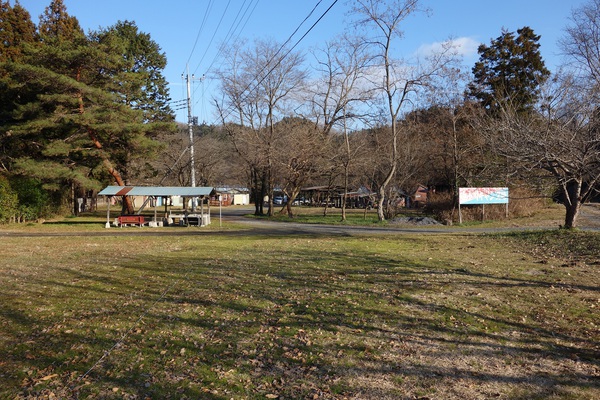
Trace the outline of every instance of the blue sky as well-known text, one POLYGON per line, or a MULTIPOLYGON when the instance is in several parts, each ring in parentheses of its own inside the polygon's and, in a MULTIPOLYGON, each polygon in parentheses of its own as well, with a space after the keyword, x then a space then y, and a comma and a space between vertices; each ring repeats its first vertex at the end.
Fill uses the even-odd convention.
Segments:
MULTIPOLYGON (((185 82, 181 77, 189 64, 190 73, 200 77, 211 67, 219 66, 216 57, 218 46, 231 31, 251 40, 255 38, 271 38, 281 42, 285 41, 315 7, 314 12, 293 38, 292 43, 296 42, 335 0, 328 0, 315 0, 160 0, 105 0, 98 2, 82 0, 64 0, 69 14, 75 16, 85 31, 111 26, 120 20, 135 21, 140 30, 150 34, 166 54, 169 63, 164 74, 170 85, 170 94, 174 101, 186 98, 185 82), (240 24, 236 24, 240 19, 246 9, 245 16, 240 24)), ((431 15, 420 14, 411 16, 403 26, 405 38, 397 43, 398 51, 408 56, 451 37, 464 43, 465 64, 470 68, 477 59, 476 49, 479 43, 489 44, 491 39, 499 36, 503 28, 512 31, 528 25, 541 37, 541 52, 549 69, 554 71, 561 61, 557 41, 562 36, 572 8, 581 6, 585 0, 506 0, 502 1, 484 0, 426 0, 422 3, 431 9, 431 15)), ((346 14, 348 7, 346 0, 339 0, 300 44, 296 49, 304 49, 319 45, 343 31, 348 22, 346 14)), ((192 81, 194 113, 202 121, 215 122, 210 108, 210 93, 217 84, 210 79, 192 81)), ((37 24, 38 18, 51 0, 20 0, 20 4, 30 12, 33 22, 37 24)), ((178 110, 177 121, 187 122, 187 110, 178 110)))

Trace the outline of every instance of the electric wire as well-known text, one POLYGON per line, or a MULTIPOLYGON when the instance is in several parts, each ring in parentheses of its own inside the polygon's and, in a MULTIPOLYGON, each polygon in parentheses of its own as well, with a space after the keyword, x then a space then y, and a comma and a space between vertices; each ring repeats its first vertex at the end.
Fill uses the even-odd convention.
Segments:
POLYGON ((212 36, 200 60, 199 64, 201 64, 208 51, 209 50, 220 27, 226 14, 228 9, 231 2, 231 0, 229 0, 222 14, 217 26, 214 31, 212 36))
MULTIPOLYGON (((310 27, 294 44, 294 45, 287 50, 283 56, 278 58, 276 62, 261 79, 256 82, 256 84, 250 83, 242 90, 242 97, 244 92, 246 97, 250 96, 250 91, 256 89, 283 61, 300 43, 316 26, 320 22, 339 0, 334 0, 333 2, 310 27)), ((300 28, 312 14, 314 11, 323 0, 319 0, 317 4, 305 19, 300 24, 282 45, 273 56, 272 60, 276 58, 279 54, 291 40, 300 28)), ((230 107, 222 118, 228 117, 234 111, 232 107, 230 107)), ((269 62, 260 70, 257 76, 261 76, 264 70, 269 66, 270 62, 269 62)), ((219 121, 216 121, 212 124, 215 124, 219 121)))
MULTIPOLYGON (((259 0, 251 0, 247 7, 244 7, 248 0, 244 0, 244 2, 238 11, 226 35, 224 40, 219 49, 208 68, 205 69, 204 76, 210 71, 212 66, 219 57, 223 50, 231 41, 243 20, 245 19, 244 24, 237 34, 236 41, 240 35, 252 15, 258 4, 259 0), (254 6, 246 18, 246 14, 254 2, 254 6), (241 14, 243 10, 243 13, 240 18, 240 12, 241 14)), ((194 73, 199 69, 202 62, 202 59, 198 64, 194 71, 194 73)))
MULTIPOLYGON (((324 0, 319 0, 309 13, 296 28, 273 56, 274 60, 279 54, 292 39, 300 29, 312 15, 322 2, 324 0)), ((329 7, 309 29, 284 56, 284 57, 292 51, 308 34, 316 25, 329 11, 337 2, 339 0, 335 0, 329 7)), ((229 0, 217 27, 213 33, 212 37, 198 65, 194 71, 197 71, 213 41, 220 26, 226 12, 229 7, 231 0, 229 0)), ((228 41, 226 40, 221 48, 214 57, 209 67, 203 75, 205 77, 215 63, 228 41)), ((242 19, 239 20, 236 25, 237 17, 243 8, 246 1, 245 0, 237 14, 228 33, 232 31, 234 25, 239 26, 242 19)), ((269 71, 256 85, 257 86, 268 77, 268 75, 283 61, 283 57, 269 71)), ((258 4, 258 0, 257 0, 252 11, 248 16, 242 28, 238 33, 238 38, 248 21, 258 4)), ((199 31, 194 47, 195 50, 201 31, 199 31)), ((259 72, 259 76, 270 65, 268 64, 259 72)), ((245 14, 252 4, 252 1, 246 9, 245 14)), ((251 85, 250 83, 244 90, 245 91, 249 89, 251 85)), ((204 19, 205 21, 208 14, 208 7, 207 10, 204 19)), ((230 39, 233 37, 233 33, 228 38, 230 39)), ((194 88, 193 93, 196 93, 196 88, 194 88)), ((192 55, 190 54, 190 60, 192 55)))
MULTIPOLYGON (((218 51, 213 58, 210 64, 203 73, 203 77, 208 77, 211 72, 214 65, 228 46, 229 43, 233 41, 237 41, 254 12, 260 0, 251 0, 244 10, 244 6, 247 0, 245 0, 238 12, 223 42, 219 47, 218 51), (243 15, 239 16, 243 9, 243 15), (244 24, 240 27, 241 22, 244 24)), ((204 80, 203 81, 203 93, 201 101, 204 101, 204 95, 206 87, 204 80)), ((197 89, 195 86, 192 91, 192 95, 195 95, 197 89)), ((195 70, 196 72, 200 67, 201 63, 199 63, 195 70)), ((199 100, 194 104, 196 105, 201 100, 199 100)), ((211 84, 209 81, 209 87, 211 84)))
POLYGON ((186 64, 187 66, 193 55, 204 27, 209 15, 210 15, 210 10, 212 9, 213 1, 214 0, 210 0, 205 11, 205 13, 202 22, 200 26, 193 46, 187 61, 186 64))
MULTIPOLYGON (((283 60, 310 32, 315 27, 337 2, 339 0, 335 0, 323 14, 318 19, 286 53, 280 58, 278 60, 275 64, 256 84, 253 89, 257 87, 273 72, 276 67, 280 65, 283 60)), ((324 0, 319 0, 308 14, 288 37, 284 43, 279 48, 272 57, 272 60, 277 58, 277 57, 297 33, 300 29, 313 14, 322 2, 324 0)), ((257 76, 261 76, 271 63, 269 62, 258 72, 257 76)), ((248 92, 253 83, 249 83, 242 91, 242 93, 248 92)), ((227 116, 230 115, 233 110, 227 112, 227 116)))
MULTIPOLYGON (((333 2, 310 27, 294 44, 277 62, 256 84, 253 89, 259 86, 274 70, 298 45, 316 26, 328 13, 339 0, 334 0, 333 2)), ((276 53, 276 55, 284 48, 285 44, 289 42, 293 36, 304 23, 310 16, 315 9, 323 0, 320 0, 315 7, 307 17, 302 22, 299 26, 283 45, 280 47, 276 53)), ((247 92, 246 97, 250 95, 249 91, 251 83, 246 86, 242 92, 243 93, 247 92)), ((229 116, 234 111, 231 107, 226 113, 225 117, 229 116)), ((193 140, 193 144, 196 144, 199 139, 197 138, 193 140)), ((261 70, 259 74, 263 72, 266 67, 261 70)), ((211 124, 215 124, 219 121, 215 121, 211 124)))
MULTIPOLYGON (((244 0, 244 2, 240 8, 227 33, 217 52, 203 74, 205 76, 210 73, 215 62, 219 59, 225 48, 227 48, 230 42, 239 40, 240 36, 254 12, 260 0, 251 0, 244 10, 244 6, 248 0, 244 0), (240 27, 243 21, 243 25, 240 27)), ((200 67, 201 63, 199 63, 194 71, 197 71, 200 67)))
MULTIPOLYGON (((293 46, 289 48, 287 52, 280 58, 277 61, 261 79, 256 82, 256 84, 250 83, 242 90, 242 93, 247 93, 246 97, 250 95, 250 89, 254 90, 257 87, 280 65, 284 58, 296 48, 300 43, 330 11, 338 2, 340 0, 334 0, 330 5, 302 36, 295 42, 293 46)), ((309 13, 289 36, 285 42, 279 48, 272 58, 274 60, 277 56, 293 38, 322 2, 324 0, 319 0, 309 13)), ((232 107, 229 107, 229 109, 225 111, 222 118, 226 118, 234 111, 232 107)), ((271 63, 267 63, 259 72, 257 76, 261 75, 269 65, 271 63)), ((218 120, 214 120, 212 124, 218 123, 218 120)), ((248 19, 246 21, 247 24, 248 19)))

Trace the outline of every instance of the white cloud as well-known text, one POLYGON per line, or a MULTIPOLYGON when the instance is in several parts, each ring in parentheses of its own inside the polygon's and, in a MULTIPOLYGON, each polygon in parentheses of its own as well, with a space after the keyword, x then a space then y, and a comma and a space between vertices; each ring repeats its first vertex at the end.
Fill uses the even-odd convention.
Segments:
POLYGON ((457 46, 458 53, 466 57, 470 57, 477 54, 477 50, 481 43, 471 38, 467 37, 457 38, 451 41, 457 46))
POLYGON ((481 43, 469 37, 461 37, 459 38, 453 38, 443 42, 436 42, 429 44, 421 45, 416 52, 417 56, 424 57, 440 52, 449 45, 451 45, 459 56, 466 58, 470 58, 477 54, 477 49, 481 43))

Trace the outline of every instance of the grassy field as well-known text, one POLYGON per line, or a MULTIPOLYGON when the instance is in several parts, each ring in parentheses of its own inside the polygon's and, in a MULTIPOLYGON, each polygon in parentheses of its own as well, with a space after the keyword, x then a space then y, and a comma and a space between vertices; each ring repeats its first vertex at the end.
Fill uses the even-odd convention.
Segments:
POLYGON ((83 236, 91 232, 107 233, 100 222, 72 220, 67 224, 24 228, 17 233, 31 236, 0 236, 0 398, 266 399, 600 399, 600 280, 599 269, 600 234, 556 231, 490 235, 447 234, 439 235, 390 235, 343 237, 248 235, 231 225, 205 234, 199 228, 186 228, 199 235, 177 236, 122 236, 83 236), (33 235, 37 232, 69 233, 65 236, 33 235))

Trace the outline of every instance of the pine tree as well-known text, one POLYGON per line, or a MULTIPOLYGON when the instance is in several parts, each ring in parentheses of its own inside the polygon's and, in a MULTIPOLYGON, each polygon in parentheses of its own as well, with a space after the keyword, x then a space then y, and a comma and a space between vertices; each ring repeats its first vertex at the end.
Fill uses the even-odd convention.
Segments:
POLYGON ((85 36, 76 17, 69 15, 62 0, 53 0, 46 8, 40 19, 38 30, 42 41, 48 44, 61 44, 65 42, 74 42, 84 40, 85 36))
MULTIPOLYGON (((1 137, 10 141, 10 155, 4 154, 4 158, 13 170, 42 180, 49 189, 62 190, 99 188, 102 183, 110 181, 124 186, 128 179, 128 168, 134 158, 151 155, 159 145, 148 136, 157 125, 150 122, 144 109, 146 85, 147 73, 142 69, 135 70, 125 55, 134 45, 118 35, 112 35, 106 40, 99 41, 84 35, 76 18, 69 15, 61 0, 55 0, 46 9, 40 20, 39 30, 40 45, 29 49, 20 63, 0 63, 0 77, 6 77, 0 84, 15 96, 14 106, 9 116, 9 123, 0 132, 1 137), (136 90, 123 89, 135 86, 136 90)), ((133 212, 131 202, 126 202, 128 211, 133 212)))
MULTIPOLYGON (((9 2, 0 0, 0 64, 10 62, 18 62, 22 60, 26 46, 34 46, 37 42, 37 35, 35 26, 32 21, 30 15, 18 2, 12 8, 9 2)), ((8 172, 10 165, 10 159, 27 153, 26 147, 16 143, 10 131, 2 128, 9 126, 13 121, 13 115, 18 99, 25 100, 27 96, 22 88, 11 89, 10 77, 0 71, 0 172, 8 172)))
POLYGON ((491 41, 491 46, 481 45, 478 49, 480 58, 473 68, 474 80, 469 87, 469 94, 479 100, 484 107, 493 112, 504 103, 510 102, 511 106, 515 106, 521 111, 529 111, 538 99, 540 86, 548 77, 551 73, 546 68, 540 53, 539 35, 535 34, 531 28, 525 27, 517 30, 517 36, 512 32, 503 31, 501 36, 491 41))
POLYGON ((160 46, 146 33, 140 32, 134 21, 119 22, 113 26, 93 34, 91 39, 100 44, 119 43, 121 47, 118 52, 125 62, 121 67, 120 76, 115 82, 119 84, 114 89, 120 93, 124 102, 133 108, 143 110, 145 122, 172 122, 174 118, 169 105, 170 100, 168 91, 167 82, 162 73, 167 63, 166 55, 161 52, 160 46))

